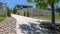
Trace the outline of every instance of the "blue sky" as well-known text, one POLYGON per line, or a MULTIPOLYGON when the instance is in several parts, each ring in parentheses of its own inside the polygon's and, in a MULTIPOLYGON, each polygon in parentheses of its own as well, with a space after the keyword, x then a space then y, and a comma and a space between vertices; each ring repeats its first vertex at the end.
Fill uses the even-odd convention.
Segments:
POLYGON ((30 6, 35 6, 35 3, 28 3, 27 0, 0 0, 0 2, 8 3, 7 4, 7 6, 11 9, 17 4, 29 5, 30 6))
MULTIPOLYGON (((6 5, 11 9, 17 4, 29 5, 34 6, 35 6, 35 3, 28 3, 27 0, 0 0, 0 2, 4 2, 8 4, 6 5)), ((58 5, 60 8, 60 2, 59 4, 55 4, 58 5)))

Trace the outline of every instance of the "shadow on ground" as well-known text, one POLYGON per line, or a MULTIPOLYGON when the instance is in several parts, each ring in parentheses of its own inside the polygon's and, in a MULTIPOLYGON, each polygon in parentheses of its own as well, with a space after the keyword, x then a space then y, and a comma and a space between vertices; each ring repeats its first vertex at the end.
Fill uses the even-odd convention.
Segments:
POLYGON ((18 28, 22 30, 20 31, 25 34, 60 34, 58 32, 52 29, 46 29, 39 27, 39 25, 34 23, 30 23, 30 25, 25 24, 19 25, 20 27, 18 28))

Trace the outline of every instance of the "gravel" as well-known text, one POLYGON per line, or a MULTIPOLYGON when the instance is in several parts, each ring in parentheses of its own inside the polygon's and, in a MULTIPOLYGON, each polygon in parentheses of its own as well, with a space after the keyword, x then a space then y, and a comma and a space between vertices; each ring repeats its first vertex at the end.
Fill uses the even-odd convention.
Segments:
POLYGON ((16 34, 16 19, 15 19, 12 17, 8 17, 2 22, 0 22, 0 34, 16 34))

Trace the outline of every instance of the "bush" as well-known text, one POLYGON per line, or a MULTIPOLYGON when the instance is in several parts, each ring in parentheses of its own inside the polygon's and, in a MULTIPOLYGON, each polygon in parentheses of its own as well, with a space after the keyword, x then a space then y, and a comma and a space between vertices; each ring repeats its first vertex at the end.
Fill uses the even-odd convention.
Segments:
POLYGON ((16 14, 17 12, 17 10, 15 6, 13 9, 13 13, 16 14))
POLYGON ((26 16, 26 12, 24 12, 24 16, 26 16))
POLYGON ((10 17, 11 17, 11 13, 9 8, 7 6, 7 16, 10 17))
POLYGON ((17 12, 17 15, 19 15, 19 12, 17 12))
POLYGON ((29 17, 29 12, 27 12, 27 17, 29 17))
POLYGON ((29 12, 24 12, 24 16, 30 17, 29 16, 29 12))

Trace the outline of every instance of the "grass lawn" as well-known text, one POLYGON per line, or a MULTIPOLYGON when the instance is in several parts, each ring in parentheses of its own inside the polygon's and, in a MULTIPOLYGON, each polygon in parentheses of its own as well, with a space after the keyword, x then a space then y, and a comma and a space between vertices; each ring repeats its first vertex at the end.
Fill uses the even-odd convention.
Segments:
POLYGON ((60 20, 60 16, 56 16, 56 20, 60 20))
MULTIPOLYGON (((49 19, 51 19, 51 16, 38 16, 38 18, 49 19)), ((57 20, 60 20, 60 16, 55 16, 56 21, 57 20)))
POLYGON ((0 22, 4 20, 6 17, 0 17, 0 22))

